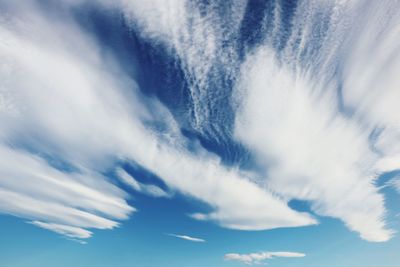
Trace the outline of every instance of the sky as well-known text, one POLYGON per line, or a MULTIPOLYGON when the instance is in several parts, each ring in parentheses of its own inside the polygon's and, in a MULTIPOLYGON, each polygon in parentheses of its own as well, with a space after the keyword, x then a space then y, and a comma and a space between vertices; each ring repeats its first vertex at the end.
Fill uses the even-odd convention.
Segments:
POLYGON ((276 266, 339 267, 397 267, 400 261, 400 89, 400 2, 396 0, 265 0, 214 1, 198 0, 0 0, 0 266, 13 267, 113 266, 118 267, 276 266))

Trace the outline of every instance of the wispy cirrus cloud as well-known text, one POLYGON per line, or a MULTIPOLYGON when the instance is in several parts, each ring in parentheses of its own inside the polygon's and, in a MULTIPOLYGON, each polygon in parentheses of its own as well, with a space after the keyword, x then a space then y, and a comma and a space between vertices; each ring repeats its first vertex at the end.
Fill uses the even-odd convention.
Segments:
POLYGON ((79 238, 79 239, 92 237, 90 236, 93 234, 89 231, 78 227, 68 226, 70 225, 64 225, 52 223, 46 223, 38 221, 33 221, 32 224, 45 229, 50 230, 70 238, 79 238))
POLYGON ((394 178, 387 183, 388 186, 391 186, 400 193, 400 173, 398 173, 394 178))
POLYGON ((117 168, 116 172, 121 181, 130 187, 134 190, 141 193, 146 194, 153 197, 164 197, 168 198, 171 197, 171 194, 165 191, 159 187, 154 185, 148 184, 144 184, 138 181, 131 175, 121 168, 117 168))
POLYGON ((166 234, 169 236, 175 237, 181 239, 193 242, 205 242, 207 241, 201 238, 193 237, 186 235, 170 234, 166 234))
POLYGON ((303 253, 293 252, 258 252, 260 253, 239 254, 235 253, 231 253, 225 254, 224 259, 228 261, 238 261, 247 265, 262 265, 267 263, 265 261, 276 258, 299 258, 307 256, 303 253))

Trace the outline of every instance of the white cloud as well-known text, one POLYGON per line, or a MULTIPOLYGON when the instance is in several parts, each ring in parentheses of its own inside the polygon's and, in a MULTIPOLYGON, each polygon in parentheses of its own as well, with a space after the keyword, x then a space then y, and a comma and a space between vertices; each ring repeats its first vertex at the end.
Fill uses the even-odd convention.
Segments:
MULTIPOLYGON (((339 218, 352 230, 358 232, 362 238, 371 241, 387 241, 394 232, 387 228, 385 220, 386 212, 383 195, 375 185, 376 179, 382 172, 399 168, 399 105, 394 103, 397 98, 399 79, 394 73, 399 69, 395 44, 400 28, 394 24, 400 20, 397 15, 385 17, 388 9, 397 7, 375 3, 371 6, 355 1, 335 6, 351 24, 338 21, 327 28, 325 40, 316 39, 306 31, 314 22, 306 20, 299 29, 295 28, 286 48, 279 54, 270 48, 270 43, 262 44, 243 64, 236 97, 242 101, 237 117, 235 133, 238 139, 251 148, 266 168, 265 178, 259 181, 286 198, 310 201, 312 209, 320 215, 339 218), (332 76, 332 67, 341 62, 343 70, 343 93, 345 109, 356 110, 353 116, 340 109, 337 89, 339 85, 332 76), (301 42, 304 46, 293 54, 291 41, 295 42, 297 32, 303 33, 301 42), (372 141, 371 135, 378 126, 385 130, 372 141), (322 42, 323 49, 313 50, 308 47, 314 42, 322 42), (303 64, 299 57, 300 53, 311 53, 303 60, 310 64, 303 64), (368 27, 358 28, 357 25, 365 25, 363 17, 368 21, 368 27), (380 43, 375 45, 379 36, 380 43)), ((297 20, 315 15, 313 10, 323 11, 326 6, 319 3, 311 9, 308 5, 300 5, 308 12, 298 12, 297 20)))
POLYGON ((394 188, 400 193, 400 174, 397 174, 395 177, 388 182, 388 185, 393 187, 394 188))
POLYGON ((159 187, 154 185, 144 184, 137 181, 134 177, 127 173, 124 169, 120 168, 118 168, 116 172, 121 181, 136 191, 139 192, 155 197, 171 197, 171 195, 170 194, 159 187))
MULTIPOLYGON (((382 170, 397 164, 397 158, 380 158, 370 150, 369 137, 371 126, 362 124, 360 119, 352 120, 338 110, 337 91, 337 83, 326 83, 333 75, 332 67, 338 60, 347 41, 348 24, 341 21, 344 17, 358 26, 357 18, 353 19, 365 7, 364 3, 343 1, 342 3, 328 3, 306 2, 299 3, 298 10, 293 18, 295 22, 281 59, 278 59, 268 40, 278 40, 281 26, 278 22, 272 30, 272 36, 252 55, 248 56, 242 67, 242 76, 238 78, 239 83, 236 101, 243 108, 238 111, 235 134, 237 138, 253 150, 264 164, 268 172, 261 174, 268 177, 258 182, 286 201, 293 199, 310 200, 314 211, 321 215, 336 217, 344 221, 349 228, 360 233, 363 238, 372 241, 384 241, 390 238, 392 232, 385 227, 385 210, 383 197, 374 185, 377 168, 370 168, 375 164, 382 170), (312 28, 321 14, 328 16, 331 22, 325 36, 317 40, 312 28), (309 64, 302 70, 300 55, 305 55, 315 69, 319 79, 314 79, 309 64), (316 42, 321 42, 325 49, 310 49, 316 42), (298 50, 292 50, 298 42, 299 35, 301 40, 298 50)), ((211 65, 216 64, 215 58, 223 58, 218 45, 223 35, 235 33, 235 27, 226 22, 226 29, 220 29, 219 18, 210 7, 202 17, 196 18, 200 8, 185 1, 175 1, 166 3, 148 2, 144 5, 140 2, 127 1, 125 6, 127 15, 147 38, 158 41, 170 46, 189 71, 187 75, 201 85, 193 85, 191 89, 194 105, 204 106, 204 101, 210 100, 206 85, 200 78, 206 77, 211 65), (197 31, 191 29, 191 24, 187 21, 195 21, 197 31), (199 52, 201 57, 195 57, 199 52)), ((271 226, 261 225, 226 223, 229 219, 225 217, 222 225, 242 229, 265 229, 271 226)), ((194 218, 203 220, 222 218, 219 214, 192 214, 194 218)), ((202 110, 197 112, 196 122, 202 124, 201 120, 207 120, 206 111, 202 110)), ((394 37, 399 35, 391 34, 387 47, 392 47, 394 37)), ((240 21, 242 9, 238 7, 236 19, 240 21)), ((280 14, 279 5, 274 12, 280 14)), ((369 39, 367 44, 374 44, 369 39)))
MULTIPOLYGON (((135 1, 127 0, 121 0, 122 8, 126 18, 138 31, 142 36, 156 43, 161 43, 168 48, 168 52, 177 58, 185 75, 186 80, 189 84, 189 89, 194 119, 187 121, 200 132, 212 131, 208 126, 213 111, 211 107, 218 105, 217 99, 220 94, 226 91, 224 87, 218 88, 219 93, 214 97, 209 96, 215 92, 215 88, 209 85, 209 80, 214 67, 222 63, 227 76, 234 75, 235 64, 238 59, 235 49, 235 38, 240 29, 247 3, 246 1, 234 1, 227 5, 216 2, 211 2, 206 5, 186 0, 174 0, 170 1, 156 0, 135 1), (219 15, 222 11, 223 16, 219 15)), ((214 125, 213 129, 220 127, 225 125, 214 125)))
POLYGON ((225 260, 234 261, 238 261, 248 265, 252 265, 254 264, 256 265, 265 264, 265 261, 268 260, 275 258, 292 258, 305 257, 306 255, 302 253, 294 252, 260 252, 258 253, 242 254, 232 253, 226 254, 224 257, 225 260))
MULTIPOLYGON (((238 170, 224 168, 216 156, 205 151, 197 156, 186 150, 184 138, 179 135, 167 110, 155 101, 140 95, 136 89, 136 84, 108 58, 102 57, 99 45, 83 33, 69 17, 60 17, 55 23, 33 5, 29 8, 16 9, 14 15, 6 18, 8 22, 0 26, 1 89, 0 94, 6 105, 2 106, 0 132, 1 171, 0 212, 6 213, 41 222, 41 226, 61 232, 55 225, 85 229, 89 228, 110 229, 118 225, 118 220, 126 219, 134 209, 125 202, 128 196, 99 173, 110 168, 116 158, 132 160, 162 178, 171 188, 209 204, 214 210, 209 214, 201 214, 202 218, 215 221, 223 226, 238 229, 267 229, 315 224, 315 220, 310 215, 291 210, 286 202, 241 176, 238 170), (74 172, 57 169, 44 159, 43 155, 56 158, 76 168, 74 172), (144 121, 160 121, 170 128, 167 134, 155 132, 145 126, 144 121), (145 104, 152 106, 152 113, 147 109, 145 104), (11 144, 22 144, 19 149, 11 144)), ((147 192, 154 195, 158 189, 147 187, 147 192)), ((138 188, 138 184, 130 180, 131 185, 138 188)))
MULTIPOLYGON (((333 27, 324 41, 334 46, 319 50, 322 54, 308 55, 307 44, 313 41, 311 15, 323 8, 330 12, 330 5, 302 3, 299 7, 306 9, 294 17, 299 23, 288 40, 289 45, 279 60, 269 44, 263 44, 253 55, 249 55, 242 66, 236 93, 242 108, 237 113, 235 136, 256 154, 267 170, 260 175, 267 177, 254 183, 238 169, 225 167, 217 156, 199 148, 197 155, 187 150, 185 141, 167 110, 155 100, 144 97, 138 92, 136 84, 110 56, 105 57, 101 45, 89 37, 66 15, 62 15, 55 21, 31 2, 23 6, 11 3, 10 14, 1 16, 0 33, 0 211, 36 221, 35 225, 67 235, 84 236, 88 228, 109 229, 117 226, 119 220, 127 219, 134 209, 125 202, 128 196, 99 173, 113 167, 115 158, 135 162, 163 179, 170 188, 209 204, 212 210, 209 214, 195 213, 192 218, 214 221, 225 227, 246 230, 255 230, 311 225, 317 222, 310 214, 295 211, 287 205, 291 199, 309 200, 313 210, 319 214, 339 218, 365 239, 372 241, 387 241, 392 234, 385 225, 384 198, 374 185, 377 173, 398 167, 399 148, 398 143, 399 115, 397 102, 398 62, 394 45, 398 39, 397 12, 387 16, 386 32, 380 33, 382 25, 354 35, 356 40, 347 40, 343 25, 338 20, 338 12, 361 14, 356 1, 351 6, 334 6, 331 19, 333 27), (335 84, 324 82, 330 78, 332 66, 338 61, 342 62, 345 70, 343 80, 344 102, 357 111, 353 118, 339 111, 335 84), (75 173, 57 169, 45 160, 44 156, 54 157, 74 167, 75 173), (373 146, 382 151, 383 156, 371 151, 369 135, 374 127, 384 127, 373 146), (309 67, 300 67, 300 54, 306 54, 313 60, 320 76, 315 76, 309 67), (142 122, 160 121, 168 127, 166 133, 154 132, 142 122), (343 63, 339 49, 356 52, 343 63), (290 52, 300 34, 300 52, 294 55, 290 52), (382 45, 376 46, 372 39, 379 37, 383 39, 382 45), (301 14, 310 15, 306 20, 301 14)), ((181 60, 187 78, 192 81, 191 94, 194 104, 196 129, 201 130, 208 118, 208 96, 207 76, 214 64, 236 65, 230 61, 238 59, 224 49, 224 33, 234 34, 239 27, 244 5, 240 5, 228 24, 210 9, 206 16, 185 1, 124 1, 126 15, 149 38, 165 42, 181 60)), ((164 195, 160 188, 141 184, 132 177, 119 176, 135 190, 158 196, 164 195)), ((378 8, 377 17, 392 7, 388 3, 378 8)), ((372 17, 372 25, 379 19, 372 17)))
MULTIPOLYGON (((0 33, 0 56, 1 60, 0 73, 1 78, 0 87, 1 104, 0 113, 1 122, 0 127, 0 212, 34 220, 36 225, 70 237, 81 238, 91 237, 87 228, 112 229, 120 224, 116 221, 127 219, 134 209, 126 203, 127 194, 112 184, 89 164, 104 159, 107 150, 105 143, 96 133, 102 126, 95 122, 105 113, 112 112, 113 107, 99 108, 102 104, 93 89, 98 86, 110 86, 106 79, 99 78, 105 74, 95 66, 99 61, 96 45, 88 38, 66 17, 61 17, 56 21, 50 21, 31 1, 22 6, 9 2, 1 18, 0 33), (57 169, 43 157, 55 158, 75 167, 73 172, 57 169), (85 120, 92 120, 92 124, 85 124, 85 120)), ((112 146, 112 138, 108 142, 112 146)))
POLYGON ((375 241, 384 241, 390 237, 390 231, 386 230, 383 221, 385 213, 383 197, 374 185, 374 174, 370 167, 376 160, 376 155, 369 149, 368 134, 357 122, 349 120, 338 112, 334 106, 334 99, 329 92, 319 96, 313 94, 313 81, 308 78, 291 73, 288 67, 279 65, 273 53, 267 49, 260 49, 243 65, 243 77, 241 86, 246 99, 236 124, 236 136, 256 152, 268 167, 268 178, 264 182, 275 191, 289 199, 301 199, 311 201, 312 207, 317 213, 342 219, 351 229, 359 232, 364 239, 375 241))
POLYGON ((175 237, 181 239, 193 242, 207 242, 204 239, 193 237, 185 235, 169 234, 167 234, 167 235, 175 237))
POLYGON ((69 225, 73 229, 85 232, 84 228, 110 229, 119 225, 115 220, 126 219, 134 209, 127 204, 124 199, 125 194, 109 183, 105 182, 105 178, 98 175, 66 174, 50 166, 42 159, 31 154, 0 145, 0 173, 1 177, 0 182, 0 212, 35 220, 53 222, 59 225, 69 225), (98 180, 97 185, 91 184, 98 180))
POLYGON ((37 221, 30 222, 39 227, 53 231, 71 238, 87 238, 91 237, 92 233, 92 232, 89 231, 84 229, 70 226, 51 223, 45 223, 37 221))
MULTIPOLYGON (((215 208, 214 212, 207 214, 196 213, 191 216, 196 219, 217 221, 220 225, 230 228, 246 230, 255 230, 270 229, 278 227, 290 227, 316 224, 316 220, 307 214, 294 211, 287 206, 287 202, 265 189, 249 181, 244 175, 234 168, 230 169, 222 167, 219 159, 204 151, 201 159, 186 152, 178 146, 178 150, 170 147, 161 147, 154 152, 157 156, 139 161, 165 180, 171 186, 208 203, 215 208)), ((195 118, 193 127, 200 131, 207 123, 209 110, 207 108, 214 99, 207 97, 207 79, 209 72, 216 61, 221 60, 226 68, 234 67, 230 60, 236 59, 227 46, 224 37, 221 33, 226 30, 231 34, 238 31, 245 7, 244 3, 236 3, 222 20, 218 17, 216 5, 211 4, 206 15, 202 14, 196 5, 184 0, 168 1, 123 1, 123 5, 126 16, 145 38, 163 42, 181 61, 188 80, 194 83, 190 88, 194 107, 195 118)), ((145 155, 140 155, 137 159, 145 155)))

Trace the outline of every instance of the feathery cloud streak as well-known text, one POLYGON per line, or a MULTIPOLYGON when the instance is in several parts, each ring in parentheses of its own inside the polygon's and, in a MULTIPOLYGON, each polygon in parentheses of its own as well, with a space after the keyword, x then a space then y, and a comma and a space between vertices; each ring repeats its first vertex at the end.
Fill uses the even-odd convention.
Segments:
POLYGON ((169 234, 167 234, 167 235, 181 239, 193 242, 207 242, 204 239, 193 237, 185 235, 169 234))

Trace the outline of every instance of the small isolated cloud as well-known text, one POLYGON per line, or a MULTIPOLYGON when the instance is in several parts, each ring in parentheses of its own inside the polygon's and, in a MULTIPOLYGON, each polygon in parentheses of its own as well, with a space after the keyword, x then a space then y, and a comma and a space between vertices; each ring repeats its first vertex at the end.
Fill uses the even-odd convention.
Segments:
POLYGON ((189 241, 194 242, 206 242, 206 240, 199 238, 189 236, 185 235, 169 234, 167 234, 167 235, 178 238, 189 241))
POLYGON ((261 252, 257 253, 243 254, 231 253, 227 254, 224 256, 224 260, 230 261, 235 260, 233 261, 238 261, 248 265, 252 265, 254 264, 258 265, 261 264, 265 264, 265 261, 270 259, 277 258, 292 258, 305 257, 306 255, 302 253, 294 252, 261 252))

